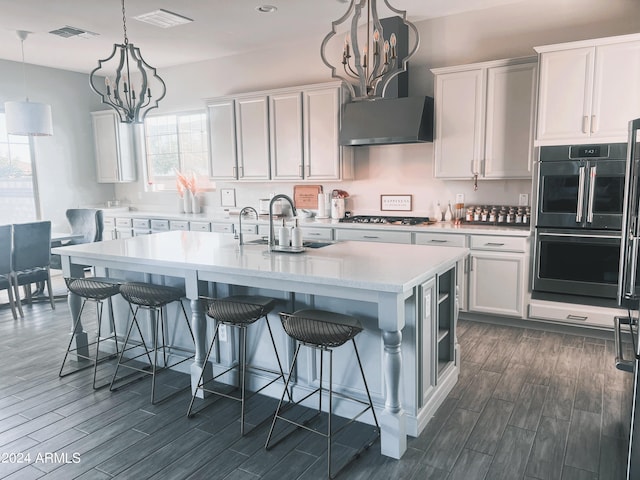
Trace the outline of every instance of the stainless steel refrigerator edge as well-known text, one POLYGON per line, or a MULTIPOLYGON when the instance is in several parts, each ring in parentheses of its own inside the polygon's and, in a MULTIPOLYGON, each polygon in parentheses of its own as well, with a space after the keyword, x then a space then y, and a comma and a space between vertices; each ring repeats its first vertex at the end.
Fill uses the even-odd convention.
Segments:
MULTIPOLYGON (((640 224, 639 220, 640 208, 640 166, 638 136, 640 128, 640 119, 629 121, 629 134, 625 180, 625 192, 620 257, 618 288, 618 300, 619 304, 637 312, 639 299, 638 290, 638 245, 640 224)), ((637 403, 640 399, 638 382, 639 366, 639 356, 637 336, 637 319, 632 318, 631 312, 627 319, 616 318, 615 322, 617 343, 619 349, 617 363, 621 361, 621 366, 630 364, 622 358, 620 347, 620 333, 621 323, 628 325, 632 336, 635 358, 629 363, 633 366, 634 378, 634 391, 632 404, 631 421, 627 467, 627 480, 640 478, 640 440, 636 446, 636 441, 640 434, 640 407, 637 403)))

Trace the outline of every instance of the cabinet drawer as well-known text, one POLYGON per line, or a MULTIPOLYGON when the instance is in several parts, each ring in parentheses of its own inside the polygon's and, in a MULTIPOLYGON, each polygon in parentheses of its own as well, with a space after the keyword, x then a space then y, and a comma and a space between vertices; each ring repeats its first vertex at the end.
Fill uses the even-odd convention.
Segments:
POLYGON ((193 221, 189 223, 189 229, 193 231, 202 231, 207 232, 211 231, 211 225, 209 222, 205 222, 193 221))
POLYGON ((169 230, 169 221, 167 220, 151 220, 151 227, 152 231, 156 232, 167 231, 169 230))
POLYGON ((132 225, 134 229, 149 229, 150 225, 150 220, 148 219, 142 219, 134 218, 136 219, 132 219, 132 225))
POLYGON ((304 239, 323 240, 328 241, 332 241, 332 228, 316 228, 302 227, 302 234, 304 239))
POLYGON ((132 226, 132 219, 130 218, 116 218, 115 221, 116 226, 118 227, 131 228, 132 226))
POLYGON ((212 224, 212 231, 218 233, 232 233, 234 232, 233 225, 234 224, 212 224))
POLYGON ((103 225, 105 228, 106 229, 110 229, 114 228, 116 224, 115 222, 115 218, 113 217, 104 217, 103 220, 103 225))
POLYGON ((358 241, 381 242, 398 243, 411 244, 411 232, 392 232, 373 230, 358 230, 336 229, 335 233, 337 241, 342 241, 351 240, 358 241))
POLYGON ((176 221, 172 220, 169 222, 170 230, 189 230, 189 222, 187 221, 176 221))
POLYGON ((559 302, 549 302, 538 300, 529 302, 529 318, 548 320, 563 323, 598 326, 613 329, 613 320, 615 316, 627 316, 626 311, 619 309, 595 306, 589 306, 574 304, 567 304, 559 302))
POLYGON ((514 252, 526 252, 527 246, 527 238, 517 237, 496 236, 474 235, 470 235, 470 248, 477 250, 511 251, 514 252))
POLYGON ((415 244, 426 245, 456 247, 465 247, 465 235, 430 233, 417 233, 415 239, 415 244))
MULTIPOLYGON (((258 232, 258 225, 244 224, 242 226, 242 233, 249 234, 257 234, 258 232)), ((239 227, 235 225, 234 226, 233 231, 237 231, 239 227)))

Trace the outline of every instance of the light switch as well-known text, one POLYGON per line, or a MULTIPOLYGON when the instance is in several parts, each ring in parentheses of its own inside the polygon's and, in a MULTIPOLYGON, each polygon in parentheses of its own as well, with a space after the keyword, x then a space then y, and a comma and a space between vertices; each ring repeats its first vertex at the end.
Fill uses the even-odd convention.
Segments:
POLYGON ((226 207, 236 207, 235 189, 221 189, 221 206, 226 207))

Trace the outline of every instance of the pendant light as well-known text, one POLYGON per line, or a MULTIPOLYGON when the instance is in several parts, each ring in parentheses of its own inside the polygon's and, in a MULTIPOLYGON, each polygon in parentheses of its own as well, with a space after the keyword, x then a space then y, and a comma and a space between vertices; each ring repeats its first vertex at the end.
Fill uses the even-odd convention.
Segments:
POLYGON ((145 62, 141 56, 140 50, 128 41, 126 25, 125 2, 121 0, 124 38, 123 44, 114 44, 112 55, 98 62, 99 66, 90 73, 90 85, 94 92, 101 97, 102 102, 115 110, 123 123, 142 123, 145 117, 150 110, 158 107, 158 102, 165 96, 166 88, 164 81, 156 74, 156 69, 145 62), (99 77, 95 74, 104 68, 108 71, 115 70, 115 76, 112 80, 108 75, 103 74, 99 77), (115 68, 109 69, 108 63, 115 58, 115 68), (152 93, 152 80, 154 84, 152 93))
POLYGON ((26 93, 26 79, 24 49, 24 42, 30 32, 24 31, 17 31, 17 35, 21 41, 23 84, 25 91, 25 101, 9 101, 4 104, 7 133, 12 135, 35 136, 48 136, 53 135, 53 131, 51 111, 51 105, 33 102, 30 102, 26 93))
POLYGON ((347 12, 339 19, 332 23, 332 30, 324 39, 321 45, 321 59, 331 69, 332 77, 343 80, 351 94, 352 100, 375 100, 383 97, 386 87, 394 77, 407 70, 407 61, 417 51, 419 44, 419 34, 415 25, 406 19, 406 12, 392 7, 387 0, 380 0, 391 12, 400 17, 401 21, 413 32, 414 44, 404 58, 398 58, 395 33, 385 35, 378 13, 378 0, 350 0, 347 12), (333 66, 327 59, 325 51, 329 42, 337 33, 339 26, 350 20, 350 28, 345 37, 340 68, 333 66), (366 17, 366 25, 364 29, 359 27, 360 20, 366 17))

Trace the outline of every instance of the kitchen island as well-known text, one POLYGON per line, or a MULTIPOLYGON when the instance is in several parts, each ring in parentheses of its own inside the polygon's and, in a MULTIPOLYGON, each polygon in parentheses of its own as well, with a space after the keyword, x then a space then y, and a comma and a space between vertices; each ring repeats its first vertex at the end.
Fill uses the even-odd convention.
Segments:
MULTIPOLYGON (((152 235, 56 248, 52 252, 61 255, 64 276, 82 276, 86 265, 95 266, 96 274, 132 280, 185 286, 195 338, 195 359, 190 368, 192 387, 200 373, 211 333, 200 297, 250 293, 271 296, 279 302, 272 313, 277 345, 288 369, 294 349, 293 341, 286 336, 277 321, 277 313, 307 307, 325 309, 356 316, 365 328, 357 339, 374 404, 380 412, 382 454, 399 459, 406 450, 406 436, 419 434, 457 381, 459 366, 455 327, 457 316, 456 291, 456 268, 469 251, 465 248, 356 242, 341 242, 307 250, 300 254, 269 252, 266 245, 248 244, 241 246, 229 236, 207 232, 173 231, 152 235)), ((337 390, 348 390, 351 395, 365 395, 363 388, 354 380, 353 357, 338 349, 335 382, 337 390)), ((309 354, 297 369, 293 392, 302 394, 317 385, 319 366, 314 355, 309 354)), ((214 361, 205 366, 205 375, 222 370, 237 359, 230 331, 226 339, 221 338, 214 361)), ((168 309, 169 336, 176 347, 193 348, 188 333, 176 328, 178 308, 168 309)), ((258 323, 251 335, 250 352, 262 361, 270 362, 266 340, 258 323)), ((114 306, 117 328, 123 332, 130 314, 121 298, 114 306)), ((338 414, 349 414, 358 407, 344 402, 335 405, 338 414)), ((80 299, 70 294, 69 304, 73 316, 79 309, 80 299)), ((264 390, 269 395, 280 396, 282 386, 264 390)), ((76 335, 76 346, 81 347, 87 335, 76 335)), ((260 378, 252 378, 251 383, 260 384, 260 378)))

